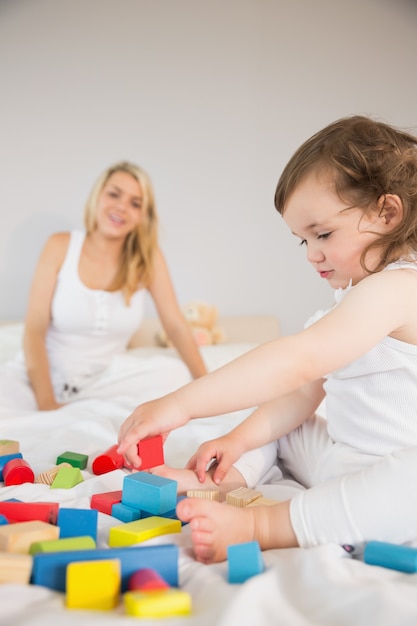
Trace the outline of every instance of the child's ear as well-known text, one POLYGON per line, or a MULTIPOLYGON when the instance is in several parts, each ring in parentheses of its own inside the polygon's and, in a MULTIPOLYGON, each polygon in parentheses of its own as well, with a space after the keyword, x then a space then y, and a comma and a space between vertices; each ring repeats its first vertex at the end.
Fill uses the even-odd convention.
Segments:
POLYGON ((378 199, 377 204, 379 211, 378 217, 383 220, 383 224, 387 226, 388 230, 392 230, 403 220, 403 204, 401 198, 395 194, 385 194, 378 199))

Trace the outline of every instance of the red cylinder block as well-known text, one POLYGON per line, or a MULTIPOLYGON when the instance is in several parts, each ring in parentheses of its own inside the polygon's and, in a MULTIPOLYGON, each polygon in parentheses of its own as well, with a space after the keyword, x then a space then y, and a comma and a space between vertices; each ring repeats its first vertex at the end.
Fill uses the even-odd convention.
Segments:
POLYGON ((112 471, 116 469, 120 469, 124 467, 124 457, 117 452, 118 444, 115 444, 94 460, 92 464, 92 470, 95 475, 100 475, 112 471))
POLYGON ((34 483, 34 473, 29 464, 23 458, 15 458, 6 463, 3 469, 3 477, 5 486, 16 485, 26 483, 34 483))

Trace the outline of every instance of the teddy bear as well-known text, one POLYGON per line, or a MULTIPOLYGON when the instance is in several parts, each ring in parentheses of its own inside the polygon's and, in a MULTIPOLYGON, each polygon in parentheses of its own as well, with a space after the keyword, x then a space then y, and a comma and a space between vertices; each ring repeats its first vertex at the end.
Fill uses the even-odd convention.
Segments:
MULTIPOLYGON (((195 339, 198 346, 203 346, 217 344, 225 340, 224 330, 217 326, 218 311, 216 307, 204 301, 198 300, 189 303, 183 309, 183 313, 185 318, 191 327, 195 339)), ((164 331, 157 332, 157 340, 159 344, 164 347, 171 347, 172 343, 169 339, 164 331)))

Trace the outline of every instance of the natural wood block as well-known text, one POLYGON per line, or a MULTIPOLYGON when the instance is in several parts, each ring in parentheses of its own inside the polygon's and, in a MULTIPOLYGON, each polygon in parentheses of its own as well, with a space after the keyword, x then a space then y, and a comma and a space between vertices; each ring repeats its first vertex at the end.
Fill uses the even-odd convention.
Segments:
POLYGON ((217 489, 211 490, 213 489, 192 489, 187 491, 187 497, 219 501, 220 499, 220 491, 217 489))
POLYGON ((35 483, 39 483, 49 485, 51 485, 59 470, 63 467, 72 467, 69 463, 64 462, 60 464, 53 467, 38 475, 35 479, 35 483))
POLYGON ((268 498, 262 496, 251 502, 247 505, 248 509, 249 507, 260 506, 272 506, 278 504, 280 501, 268 498))
POLYGON ((249 488, 241 487, 226 494, 226 503, 236 507, 245 507, 252 502, 263 495, 261 492, 249 488))
POLYGON ((52 539, 58 539, 59 535, 59 529, 57 526, 33 519, 32 521, 22 522, 0 526, 0 551, 20 553, 28 553, 32 543, 52 539))
POLYGON ((0 440, 0 456, 10 455, 12 454, 19 453, 20 451, 20 445, 18 441, 12 440, 11 440, 4 439, 0 440))
POLYGON ((27 554, 0 552, 0 583, 14 583, 29 584, 31 575, 33 558, 27 554))

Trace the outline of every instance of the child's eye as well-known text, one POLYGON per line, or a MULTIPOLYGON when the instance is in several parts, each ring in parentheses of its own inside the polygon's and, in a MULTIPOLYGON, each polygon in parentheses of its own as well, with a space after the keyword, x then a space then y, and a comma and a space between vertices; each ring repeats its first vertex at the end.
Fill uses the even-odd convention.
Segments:
POLYGON ((307 245, 307 241, 306 239, 302 239, 299 243, 300 246, 307 245))
POLYGON ((118 197, 118 193, 113 191, 108 191, 108 195, 113 198, 114 198, 118 197))
POLYGON ((331 232, 327 232, 325 233, 320 234, 316 237, 319 239, 327 239, 331 234, 331 232))

